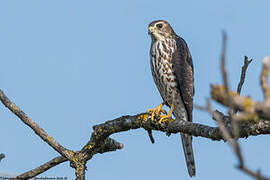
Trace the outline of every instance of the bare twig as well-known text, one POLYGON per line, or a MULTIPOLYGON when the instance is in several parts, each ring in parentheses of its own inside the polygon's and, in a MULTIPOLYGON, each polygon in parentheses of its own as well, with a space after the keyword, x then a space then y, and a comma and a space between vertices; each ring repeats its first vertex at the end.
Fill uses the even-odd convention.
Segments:
POLYGON ((55 166, 64 162, 68 161, 68 159, 62 156, 57 156, 59 157, 54 158, 46 163, 34 169, 24 173, 16 177, 18 179, 28 179, 36 176, 42 173, 55 166))
POLYGON ((153 145, 155 142, 154 138, 152 134, 152 130, 147 130, 147 132, 151 142, 152 142, 153 145))
MULTIPOLYGON (((236 139, 233 141, 231 141, 231 137, 228 136, 229 133, 226 133, 226 129, 224 124, 223 124, 222 120, 218 118, 216 119, 219 124, 220 127, 222 127, 222 131, 225 139, 226 138, 230 144, 234 149, 237 154, 239 154, 240 149, 237 141, 239 137, 239 130, 238 123, 234 118, 235 111, 233 108, 232 99, 229 93, 229 89, 228 77, 225 64, 226 62, 226 56, 227 36, 225 32, 223 32, 222 54, 222 55, 221 60, 221 69, 224 87, 225 89, 225 93, 229 103, 228 102, 229 106, 228 112, 230 120, 231 118, 233 133, 233 137, 236 139), (226 137, 225 136, 226 134, 226 137)), ((242 164, 242 158, 240 158, 241 162, 242 164)))
POLYGON ((230 137, 228 129, 225 127, 220 117, 215 117, 218 123, 219 123, 220 129, 223 135, 224 139, 228 140, 227 141, 234 151, 234 154, 235 152, 237 159, 238 157, 239 164, 238 168, 247 174, 259 180, 269 180, 268 178, 264 177, 259 173, 255 173, 245 166, 243 158, 240 147, 238 141, 230 137))
POLYGON ((237 89, 237 93, 240 94, 242 89, 242 87, 244 83, 247 69, 249 65, 253 60, 253 59, 248 60, 248 58, 246 55, 244 58, 244 65, 242 67, 241 75, 239 83, 237 89))
MULTIPOLYGON (((81 161, 84 162, 92 157, 94 154, 106 152, 102 147, 107 148, 112 150, 119 149, 123 148, 123 145, 115 142, 107 137, 111 135, 118 132, 127 131, 131 129, 136 129, 140 128, 158 130, 165 132, 173 133, 177 133, 181 132, 192 135, 197 136, 208 138, 214 140, 220 140, 224 139, 221 134, 219 128, 204 125, 185 121, 178 121, 176 122, 171 119, 172 123, 161 125, 157 122, 151 121, 148 113, 144 113, 133 116, 125 116, 97 125, 93 127, 94 131, 89 142, 87 144, 81 151, 75 153, 72 157, 81 161), (112 145, 106 146, 107 142, 111 142, 111 144, 115 144, 115 147, 113 149, 112 145)), ((261 121, 260 123, 252 125, 242 125, 240 128, 240 137, 247 137, 251 135, 270 134, 270 128, 269 121, 261 121)), ((52 167, 59 163, 65 160, 59 157, 58 157, 56 162, 51 161, 47 163, 39 169, 39 173, 45 172, 45 166, 48 165, 52 167)), ((29 173, 25 173, 23 177, 29 177, 31 173, 35 177, 38 173, 35 174, 33 172, 29 173)), ((22 178, 22 175, 18 176, 22 178)), ((231 130, 228 131, 231 132, 231 130)))
POLYGON ((67 149, 65 148, 53 138, 46 133, 43 129, 39 127, 39 125, 26 115, 21 109, 8 99, 6 95, 0 89, 0 98, 1 102, 21 120, 28 126, 42 139, 54 149, 62 155, 70 160, 72 160, 72 157, 67 149))
POLYGON ((227 36, 225 32, 223 32, 222 50, 221 61, 221 70, 222 74, 223 82, 225 89, 225 91, 229 97, 229 88, 228 79, 227 72, 225 67, 226 59, 226 50, 227 36))
MULTIPOLYGON (((74 162, 74 152, 65 148, 61 145, 44 131, 43 129, 39 127, 37 123, 36 123, 24 113, 21 109, 8 99, 6 95, 0 90, 0 99, 3 104, 28 126, 40 137, 58 152, 62 155, 62 158, 58 157, 33 170, 23 174, 19 177, 31 176, 39 174, 56 165, 67 160, 67 158, 70 162, 75 163, 76 173, 80 178, 84 178, 84 174, 83 176, 81 175, 85 173, 84 172, 80 172, 80 170, 86 170, 81 165, 86 163, 86 161, 81 161, 77 159, 75 159, 79 161, 74 162), (76 163, 79 162, 81 163, 76 163)), ((111 151, 118 149, 122 149, 123 145, 109 138, 105 140, 99 144, 101 145, 92 150, 92 152, 88 159, 90 159, 93 155, 97 153, 101 153, 111 151)), ((79 152, 79 154, 81 153, 83 152, 79 152)))
POLYGON ((244 166, 243 167, 239 167, 242 171, 254 178, 258 180, 270 180, 270 178, 269 178, 262 176, 260 171, 259 169, 256 173, 244 166))
MULTIPOLYGON (((62 156, 58 156, 40 166, 36 168, 26 172, 16 177, 18 179, 26 179, 35 177, 40 174, 55 166, 64 162, 68 161, 68 159, 62 156)), ((124 145, 110 138, 107 138, 104 142, 104 144, 99 148, 95 150, 94 154, 100 153, 101 154, 107 152, 114 151, 118 149, 122 149, 124 145)), ((77 153, 79 153, 78 151, 77 153)))
POLYGON ((224 138, 224 140, 228 141, 231 145, 232 143, 232 137, 230 133, 228 132, 226 127, 222 120, 222 118, 215 113, 214 109, 213 111, 209 98, 207 101, 207 107, 208 111, 212 114, 213 118, 218 122, 219 128, 221 131, 222 135, 224 138))
MULTIPOLYGON (((231 132, 232 130, 223 123, 228 121, 223 119, 228 119, 228 117, 217 111, 213 111, 209 100, 207 100, 207 104, 206 107, 200 107, 201 110, 205 111, 205 110, 211 113, 214 119, 218 122, 219 126, 219 128, 225 141, 229 142, 228 143, 232 148, 238 159, 239 163, 238 168, 249 175, 259 180, 270 180, 270 179, 267 178, 262 176, 259 171, 256 173, 252 171, 245 166, 239 144, 237 147, 238 142, 234 139, 231 137, 232 133, 231 132)), ((243 128, 239 128, 240 130, 243 128)))
MULTIPOLYGON (((168 119, 170 123, 161 125, 156 121, 151 121, 148 113, 144 113, 133 116, 125 116, 97 125, 93 127, 94 130, 89 141, 80 151, 76 152, 66 149, 46 134, 46 132, 35 124, 32 120, 4 95, 4 94, 0 89, 0 99, 4 105, 10 109, 15 114, 24 122, 29 126, 45 141, 56 150, 63 151, 61 150, 68 151, 69 159, 64 155, 60 153, 62 156, 57 157, 35 169, 27 172, 17 177, 18 178, 31 178, 59 164, 68 160, 70 161, 72 167, 76 168, 76 175, 77 179, 85 179, 85 165, 87 161, 93 157, 93 155, 110 151, 114 151, 117 149, 122 149, 123 145, 108 137, 112 134, 133 129, 143 128, 149 132, 149 130, 157 130, 169 133, 177 133, 182 132, 186 134, 208 138, 214 140, 223 140, 228 141, 233 148, 239 160, 239 168, 248 173, 250 171, 245 167, 241 156, 241 152, 239 146, 237 150, 238 143, 231 137, 236 137, 230 124, 229 117, 224 115, 221 113, 212 110, 210 102, 208 102, 207 108, 219 125, 219 127, 212 127, 200 124, 184 121, 179 121, 175 122, 174 119, 168 119)), ((226 87, 218 87, 219 91, 216 93, 216 87, 212 85, 213 96, 220 100, 225 102, 232 109, 234 108, 242 110, 247 108, 236 103, 238 99, 245 101, 247 97, 242 97, 229 91, 226 68, 225 70, 225 53, 226 47, 223 48, 222 63, 222 71, 225 76, 223 80, 226 87)), ((253 135, 270 134, 270 122, 266 120, 261 120, 255 124, 240 124, 237 137, 247 137, 253 135)), ((259 106, 256 106, 248 112, 255 112, 259 110, 259 106)), ((266 115, 266 111, 259 111, 265 113, 264 116, 266 115)), ((148 137, 152 137, 151 132, 148 137)), ((226 35, 224 35, 224 39, 226 39, 226 35)), ((224 47, 227 43, 223 43, 224 47)), ((246 71, 242 69, 242 73, 246 71)), ((241 91, 242 83, 239 92, 241 91)), ((269 110, 268 113, 270 115, 269 110)))

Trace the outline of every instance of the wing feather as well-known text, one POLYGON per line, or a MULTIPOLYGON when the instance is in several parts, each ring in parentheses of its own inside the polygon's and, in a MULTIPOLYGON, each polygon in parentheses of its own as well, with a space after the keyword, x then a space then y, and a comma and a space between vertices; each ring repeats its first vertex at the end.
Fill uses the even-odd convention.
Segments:
POLYGON ((192 57, 191 56, 187 45, 184 39, 178 36, 175 36, 175 39, 177 48, 175 52, 173 54, 172 59, 173 71, 177 79, 178 83, 178 88, 180 91, 181 97, 187 111, 188 117, 188 121, 192 121, 193 102, 194 90, 194 78, 192 57))

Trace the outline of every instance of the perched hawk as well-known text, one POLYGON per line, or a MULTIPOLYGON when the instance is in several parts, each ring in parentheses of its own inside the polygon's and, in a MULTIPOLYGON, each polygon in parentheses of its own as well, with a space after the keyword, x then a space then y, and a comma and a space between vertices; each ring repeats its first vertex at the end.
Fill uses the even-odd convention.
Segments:
MULTIPOLYGON (((149 24, 149 30, 148 32, 151 36, 152 40, 150 52, 150 59, 152 74, 156 85, 163 99, 163 103, 156 107, 147 111, 152 113, 152 120, 156 115, 160 117, 159 123, 162 123, 173 114, 176 118, 176 121, 192 121, 194 87, 193 68, 192 58, 187 45, 183 38, 177 36, 169 23, 163 20, 158 20, 149 24), (170 108, 168 115, 159 115, 160 112, 167 112, 161 108, 165 105, 169 106, 170 108)), ((182 142, 188 171, 190 176, 195 176, 195 167, 192 143, 192 136, 181 133, 182 142)))

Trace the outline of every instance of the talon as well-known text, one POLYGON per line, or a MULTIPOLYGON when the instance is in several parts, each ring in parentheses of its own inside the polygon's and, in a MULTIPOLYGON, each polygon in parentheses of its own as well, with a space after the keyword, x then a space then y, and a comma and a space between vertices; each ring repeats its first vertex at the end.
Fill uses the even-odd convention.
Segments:
POLYGON ((158 122, 160 123, 158 124, 162 124, 168 122, 168 118, 169 120, 172 116, 172 114, 174 107, 174 105, 172 105, 168 114, 169 115, 161 115, 159 116, 160 118, 158 122))
POLYGON ((151 113, 151 120, 154 120, 155 115, 158 116, 159 116, 160 112, 162 112, 164 114, 168 113, 163 109, 161 108, 166 104, 164 102, 162 103, 158 106, 155 108, 153 108, 146 111, 149 113, 151 113))
POLYGON ((147 110, 147 113, 151 113, 151 120, 153 120, 155 115, 155 108, 154 108, 147 110))
POLYGON ((160 124, 166 123, 168 120, 166 120, 172 117, 169 115, 161 115, 159 116, 160 118, 158 122, 160 124))
POLYGON ((159 110, 164 114, 167 114, 167 112, 163 109, 159 110))

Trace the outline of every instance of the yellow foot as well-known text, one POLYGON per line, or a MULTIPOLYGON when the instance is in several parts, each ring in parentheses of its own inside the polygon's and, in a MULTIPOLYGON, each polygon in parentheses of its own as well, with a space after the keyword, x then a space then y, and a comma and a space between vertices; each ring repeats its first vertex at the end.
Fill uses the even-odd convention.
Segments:
POLYGON ((146 111, 149 113, 151 113, 151 120, 154 120, 155 115, 158 117, 161 111, 164 115, 165 114, 168 113, 163 109, 161 108, 166 104, 164 102, 155 108, 153 108, 146 111))
POLYGON ((171 119, 173 110, 174 109, 174 105, 172 105, 168 114, 169 115, 161 115, 159 116, 160 118, 158 122, 161 124, 168 122, 172 122, 168 120, 170 120, 171 119))

